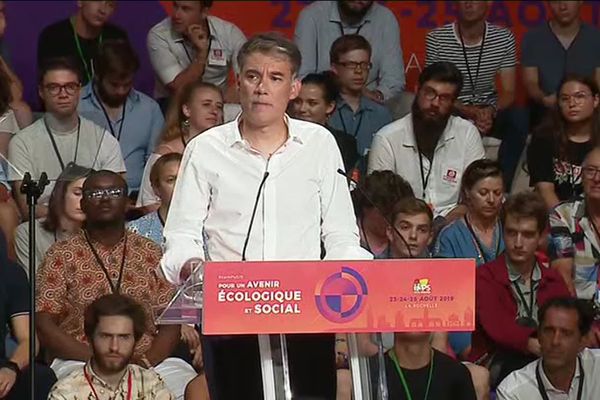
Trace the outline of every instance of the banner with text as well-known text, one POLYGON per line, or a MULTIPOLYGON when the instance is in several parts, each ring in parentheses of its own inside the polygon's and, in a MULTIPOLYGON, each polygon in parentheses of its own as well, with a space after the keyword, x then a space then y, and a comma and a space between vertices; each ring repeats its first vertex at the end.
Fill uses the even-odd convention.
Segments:
POLYGON ((245 262, 228 263, 222 262, 205 263, 204 288, 203 333, 208 335, 221 334, 248 334, 349 332, 470 331, 474 330, 475 288, 475 262, 470 259, 421 259, 415 260, 333 261, 245 262))

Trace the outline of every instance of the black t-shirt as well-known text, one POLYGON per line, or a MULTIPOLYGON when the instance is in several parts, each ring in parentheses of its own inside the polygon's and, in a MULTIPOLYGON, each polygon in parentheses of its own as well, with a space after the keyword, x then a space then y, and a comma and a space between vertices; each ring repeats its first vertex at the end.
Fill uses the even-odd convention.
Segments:
MULTIPOLYGON (((466 367, 459 362, 444 354, 434 349, 433 369, 431 382, 429 392, 427 398, 433 400, 476 400, 476 395, 470 374, 466 367)), ((428 381, 430 364, 425 367, 415 370, 401 369, 406 380, 412 399, 424 399, 428 381)), ((388 392, 388 398, 391 400, 403 400, 408 399, 395 366, 388 353, 385 356, 385 363, 388 392)))
POLYGON ((564 160, 559 157, 558 144, 554 142, 553 138, 547 134, 542 136, 535 136, 528 148, 527 156, 527 160, 530 177, 530 185, 532 186, 540 182, 549 182, 554 184, 556 194, 559 200, 563 201, 568 200, 581 195, 583 190, 581 180, 581 166, 586 155, 593 147, 592 141, 581 143, 577 143, 569 141, 567 144, 564 160))
MULTIPOLYGON (((82 83, 85 84, 89 82, 89 77, 79 52, 75 38, 74 29, 70 19, 67 19, 45 27, 38 38, 37 61, 39 67, 45 59, 56 57, 71 57, 78 63, 82 76, 82 83)), ((96 39, 85 39, 78 36, 80 47, 87 64, 87 70, 91 76, 93 72, 91 61, 97 53, 98 46, 100 40, 113 39, 127 39, 127 34, 120 28, 111 24, 106 24, 103 29, 100 37, 96 39)))
POLYGON ((329 131, 333 134, 341 154, 343 160, 345 171, 348 172, 354 167, 359 158, 356 139, 352 136, 347 134, 342 131, 337 130, 328 126, 329 131))

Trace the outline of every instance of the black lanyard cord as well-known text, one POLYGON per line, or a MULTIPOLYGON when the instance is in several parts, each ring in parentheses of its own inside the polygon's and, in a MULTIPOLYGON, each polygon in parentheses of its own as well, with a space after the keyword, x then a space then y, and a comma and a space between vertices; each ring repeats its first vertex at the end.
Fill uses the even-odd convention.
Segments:
MULTIPOLYGON (((56 155, 61 167, 61 171, 65 169, 65 165, 56 143, 53 135, 49 127, 45 118, 43 118, 44 125, 56 155)), ((80 134, 81 120, 79 117, 78 120, 76 142, 75 152, 72 163, 76 164, 77 160, 78 150, 80 139, 80 134)))
POLYGON ((343 129, 344 133, 351 135, 356 139, 360 129, 362 122, 364 111, 364 110, 360 112, 360 115, 358 123, 355 129, 354 134, 350 134, 347 130, 343 117, 339 108, 337 110, 343 129))
POLYGON ((484 29, 478 57, 476 73, 474 80, 473 78, 467 55, 466 48, 459 23, 457 23, 459 37, 461 42, 462 50, 465 63, 470 82, 472 89, 472 94, 471 99, 475 99, 476 90, 476 86, 478 81, 485 42, 487 26, 487 22, 484 29))
POLYGON ((475 232, 466 214, 465 213, 464 220, 465 224, 467 227, 472 237, 478 253, 485 263, 489 262, 498 257, 500 250, 500 235, 501 229, 499 229, 499 223, 497 222, 494 229, 497 232, 496 237, 496 247, 495 254, 493 259, 488 260, 483 250, 483 246, 475 232))
POLYGON ((121 286, 124 268, 126 259, 127 245, 127 232, 124 233, 124 237, 123 250, 119 274, 116 286, 114 285, 109 273, 105 265, 99 256, 96 250, 92 244, 86 230, 84 230, 84 235, 88 245, 92 252, 98 264, 104 273, 110 286, 113 293, 120 293, 121 286))
MULTIPOLYGON (((340 21, 337 22, 340 29, 341 36, 345 36, 346 34, 343 25, 344 24, 340 21)), ((355 33, 354 33, 355 35, 359 35, 362 28, 366 23, 368 21, 363 21, 358 27, 355 33)))
POLYGON ((537 264, 535 264, 531 272, 530 281, 530 301, 528 305, 524 295, 519 286, 518 281, 513 282, 516 291, 525 308, 528 320, 532 320, 533 316, 534 301, 534 294, 535 290, 534 289, 533 272, 537 264))
POLYGON ((433 166, 433 156, 430 162, 430 165, 426 175, 425 175, 424 171, 423 160, 423 156, 420 150, 417 145, 417 149, 419 156, 419 162, 420 170, 422 185, 422 198, 425 199, 426 190, 433 166))
POLYGON ((113 127, 112 122, 102 102, 96 92, 92 89, 93 94, 98 102, 102 110, 110 131, 113 137, 115 137, 119 142, 121 136, 123 127, 125 123, 126 108, 127 102, 126 98, 122 106, 122 110, 121 121, 118 132, 116 135, 113 127))
MULTIPOLYGON (((536 368, 536 379, 538 387, 539 392, 543 400, 549 400, 546 390, 541 377, 540 370, 541 359, 539 359, 536 368)), ((581 357, 577 357, 579 368, 580 376, 577 395, 577 400, 581 400, 582 398, 583 389, 585 374, 582 363, 581 357)))

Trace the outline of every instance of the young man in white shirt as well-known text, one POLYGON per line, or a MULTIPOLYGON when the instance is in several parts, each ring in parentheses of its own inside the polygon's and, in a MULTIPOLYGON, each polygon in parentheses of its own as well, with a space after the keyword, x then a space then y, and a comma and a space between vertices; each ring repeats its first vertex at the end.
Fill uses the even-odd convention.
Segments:
POLYGON ((460 184, 463 172, 472 161, 483 158, 485 154, 478 130, 472 123, 462 118, 451 115, 452 110, 463 83, 462 75, 453 63, 445 62, 436 62, 426 67, 419 77, 419 88, 410 114, 383 127, 374 137, 369 156, 368 169, 369 173, 375 170, 391 170, 406 179, 411 185, 416 197, 421 198, 431 205, 434 212, 434 218, 444 217, 449 221, 462 215, 465 211, 462 206, 457 206, 459 198, 460 184))
MULTIPOLYGON (((358 232, 346 179, 337 171, 343 167, 342 159, 334 138, 324 126, 289 118, 285 114, 288 102, 296 97, 301 89, 298 74, 301 59, 300 52, 292 42, 276 34, 262 34, 249 39, 237 55, 241 73, 237 77, 242 114, 234 121, 211 129, 191 140, 185 150, 164 232, 166 250, 160 265, 169 281, 179 283, 189 275, 189 259, 204 259, 204 244, 211 261, 267 260, 320 260, 322 242, 327 259, 368 259, 372 256, 360 247, 358 232)), ((256 337, 226 341, 217 356, 219 365, 229 369, 224 375, 212 381, 219 383, 232 379, 238 384, 220 388, 219 398, 262 398, 261 377, 258 367, 256 337)), ((310 371, 298 371, 321 381, 322 363, 314 362, 310 371)), ((299 396, 306 387, 298 387, 292 375, 292 388, 299 396)), ((331 345, 331 365, 334 366, 333 335, 331 345)), ((335 394, 335 373, 333 369, 331 386, 335 394)), ((208 382, 211 386, 211 373, 207 371, 208 382)))
POLYGON ((555 298, 547 302, 540 310, 538 336, 541 352, 541 358, 512 373, 504 379, 497 389, 497 400, 519 400, 596 399, 600 398, 600 350, 591 350, 587 348, 587 337, 594 321, 596 312, 588 301, 574 298, 555 298))

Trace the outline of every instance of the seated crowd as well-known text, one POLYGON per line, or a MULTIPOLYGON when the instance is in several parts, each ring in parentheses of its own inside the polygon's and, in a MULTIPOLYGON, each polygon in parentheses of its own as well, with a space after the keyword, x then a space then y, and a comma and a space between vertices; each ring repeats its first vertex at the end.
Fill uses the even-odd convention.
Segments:
MULTIPOLYGON (((8 62, 0 58, 0 305, 0 399, 26 399, 29 388, 29 314, 34 305, 36 333, 35 399, 261 399, 261 373, 254 368, 258 353, 247 344, 256 338, 205 337, 199 325, 163 325, 157 320, 186 276, 184 267, 172 268, 176 229, 198 221, 182 218, 182 198, 199 201, 208 191, 225 205, 207 203, 198 239, 193 242, 203 259, 236 261, 227 245, 235 219, 224 221, 238 199, 223 199, 229 192, 213 193, 209 180, 225 181, 233 171, 203 169, 202 161, 220 166, 264 154, 242 132, 244 113, 264 106, 248 96, 272 98, 283 114, 289 139, 251 162, 292 169, 279 155, 315 145, 305 135, 326 130, 327 136, 307 159, 306 174, 325 165, 347 175, 355 215, 340 225, 357 231, 358 258, 474 258, 476 266, 475 330, 471 332, 356 334, 358 356, 367 358, 374 398, 497 399, 600 398, 600 298, 600 31, 581 21, 581 2, 548 2, 551 19, 523 36, 520 72, 513 32, 487 22, 490 1, 459 1, 457 20, 428 32, 425 44, 426 60, 413 93, 406 90, 399 24, 391 10, 378 2, 349 0, 314 2, 300 12, 292 41, 272 32, 247 38, 236 25, 210 14, 213 1, 173 1, 173 12, 147 32, 147 49, 156 78, 155 93, 145 94, 132 86, 141 64, 125 30, 108 22, 118 4, 114 1, 81 1, 74 16, 44 28, 38 40, 38 90, 44 111, 34 115, 22 96, 22 84, 8 62), (50 181, 33 209, 24 193, 25 171, 35 178, 45 171, 50 181), (529 123, 520 123, 515 105, 516 81, 521 74, 529 103, 529 123), (272 56, 274 73, 248 68, 255 55, 272 56), (290 65, 292 96, 284 94, 277 64, 290 65), (522 152, 525 156, 530 187, 514 186, 522 152), (29 301, 29 272, 35 272, 36 304, 29 301), (216 144, 216 132, 227 127, 236 135, 216 144), (35 228, 35 246, 30 248, 30 217, 35 228), (251 79, 262 80, 249 90, 251 79)), ((351 400, 353 380, 348 361, 349 335, 289 337, 290 363, 297 362, 291 389, 300 398, 351 400)), ((328 252, 327 234, 321 231, 321 258, 328 252)), ((270 259, 266 256, 249 249, 249 260, 270 259)), ((266 171, 255 202, 254 212, 268 175, 266 171)), ((333 209, 341 199, 328 192, 333 209)), ((237 183, 244 185, 244 169, 240 169, 237 183)))

